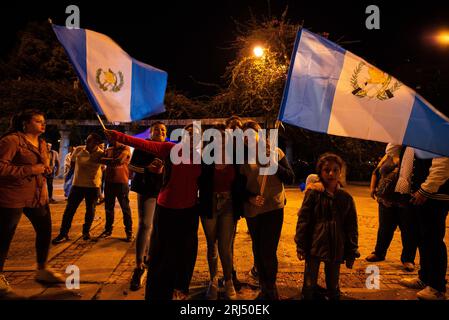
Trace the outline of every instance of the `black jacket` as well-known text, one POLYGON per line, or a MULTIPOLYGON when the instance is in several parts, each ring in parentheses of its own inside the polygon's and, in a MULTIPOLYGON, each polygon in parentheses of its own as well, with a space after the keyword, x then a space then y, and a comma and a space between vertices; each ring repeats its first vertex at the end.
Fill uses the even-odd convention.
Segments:
MULTIPOLYGON (((213 194, 215 165, 211 164, 209 165, 203 164, 201 170, 201 175, 199 179, 199 201, 200 215, 208 218, 212 218, 213 204, 213 194)), ((239 172, 239 165, 233 165, 235 172, 235 178, 233 182, 231 191, 233 210, 235 219, 239 219, 240 216, 243 216, 243 207, 245 188, 246 185, 243 176, 239 172)))
POLYGON ((299 213, 296 229, 295 241, 297 245, 297 251, 303 254, 307 257, 315 257, 327 262, 335 262, 342 263, 347 260, 353 260, 359 256, 358 250, 358 233, 357 216, 354 202, 352 196, 340 188, 333 196, 326 192, 321 192, 314 190, 309 190, 306 195, 299 213))

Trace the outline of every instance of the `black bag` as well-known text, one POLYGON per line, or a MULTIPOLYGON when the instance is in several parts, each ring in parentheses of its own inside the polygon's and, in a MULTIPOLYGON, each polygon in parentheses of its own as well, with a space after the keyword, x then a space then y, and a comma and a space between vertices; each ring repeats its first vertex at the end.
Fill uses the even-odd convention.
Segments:
POLYGON ((395 189, 399 176, 399 171, 395 170, 391 172, 382 176, 381 177, 378 184, 376 189, 376 193, 377 197, 387 200, 393 200, 395 191, 395 189))

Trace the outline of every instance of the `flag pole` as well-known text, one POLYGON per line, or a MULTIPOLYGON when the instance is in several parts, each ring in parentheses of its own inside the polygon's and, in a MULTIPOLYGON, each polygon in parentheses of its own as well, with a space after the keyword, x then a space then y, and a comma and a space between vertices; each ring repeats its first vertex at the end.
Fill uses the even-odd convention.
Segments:
POLYGON ((104 131, 105 129, 106 131, 106 128, 99 114, 97 112, 96 115, 104 131))
MULTIPOLYGON (((263 194, 266 186, 268 175, 263 175, 262 182, 261 181, 260 195, 264 195, 263 194)), ((278 118, 275 123, 275 125, 274 129, 278 129, 281 123, 281 122, 278 118)), ((274 151, 277 152, 277 150, 274 151)), ((271 150, 270 151, 271 153, 271 150)), ((270 156, 271 158, 271 155, 270 156)))

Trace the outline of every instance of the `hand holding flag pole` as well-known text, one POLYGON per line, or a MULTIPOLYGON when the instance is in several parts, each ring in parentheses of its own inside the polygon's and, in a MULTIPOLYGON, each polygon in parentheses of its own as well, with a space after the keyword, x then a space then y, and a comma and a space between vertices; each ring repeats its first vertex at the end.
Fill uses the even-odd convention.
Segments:
POLYGON ((104 130, 106 131, 107 130, 99 114, 97 112, 96 115, 103 129, 104 130))

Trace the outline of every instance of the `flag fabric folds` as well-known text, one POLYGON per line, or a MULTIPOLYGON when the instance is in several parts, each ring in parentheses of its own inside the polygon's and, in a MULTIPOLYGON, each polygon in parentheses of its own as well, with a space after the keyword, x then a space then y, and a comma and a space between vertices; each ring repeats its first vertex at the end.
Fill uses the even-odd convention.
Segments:
POLYGON ((167 84, 168 73, 138 61, 131 57, 124 51, 110 38, 105 35, 86 29, 69 29, 63 26, 51 25, 58 39, 65 49, 74 68, 86 92, 91 103, 99 114, 104 114, 109 121, 128 122, 145 118, 165 111, 164 102, 164 97, 167 84))
POLYGON ((449 119, 413 90, 393 77, 332 42, 303 28, 298 33, 292 56, 290 68, 278 119, 289 124, 322 133, 412 146, 439 155, 449 156, 449 119))

